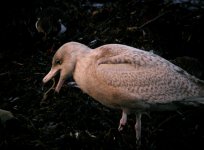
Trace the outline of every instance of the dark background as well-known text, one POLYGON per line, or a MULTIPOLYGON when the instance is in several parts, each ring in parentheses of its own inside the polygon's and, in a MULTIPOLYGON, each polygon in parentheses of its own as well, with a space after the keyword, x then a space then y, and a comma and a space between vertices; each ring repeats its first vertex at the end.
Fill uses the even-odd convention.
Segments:
MULTIPOLYGON (((60 94, 56 95, 50 93, 46 104, 40 105, 44 92, 51 86, 51 82, 43 88, 42 79, 50 69, 52 56, 59 46, 66 42, 73 41, 80 42, 94 48, 101 45, 111 43, 119 43, 128 45, 149 51, 151 50, 165 58, 180 66, 199 78, 204 79, 203 73, 204 27, 204 3, 201 1, 192 1, 144 0, 132 0, 128 1, 122 0, 83 0, 76 1, 56 0, 39 0, 24 2, 20 0, 16 1, 9 1, 1 4, 0 39, 0 108, 11 111, 18 120, 15 124, 11 124, 6 126, 0 126, 0 149, 50 149, 54 150, 63 149, 136 149, 134 127, 135 119, 134 115, 130 115, 127 126, 123 132, 119 133, 117 129, 121 113, 119 110, 113 110, 105 107, 98 103, 78 89, 65 84, 60 94), (35 27, 35 23, 39 17, 49 18, 53 16, 61 19, 63 24, 67 27, 67 31, 60 36, 53 34, 49 34, 46 38, 42 33, 38 33, 35 27), (61 11, 58 16, 55 11, 45 12, 46 8, 56 8, 61 11)), ((204 133, 203 108, 192 108, 179 112, 150 112, 142 118, 142 145, 139 149, 152 150, 163 149, 167 150, 176 149, 199 149, 198 147, 203 147, 204 133)), ((52 21, 48 22, 46 29, 51 29, 55 25, 52 21)))

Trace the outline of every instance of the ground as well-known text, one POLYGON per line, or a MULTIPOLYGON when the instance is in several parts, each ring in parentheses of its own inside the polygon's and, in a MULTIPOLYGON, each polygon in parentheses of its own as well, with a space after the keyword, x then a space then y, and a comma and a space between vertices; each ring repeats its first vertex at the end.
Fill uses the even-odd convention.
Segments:
MULTIPOLYGON (((52 56, 59 46, 66 42, 73 41, 77 41, 85 44, 93 48, 108 43, 120 43, 132 46, 149 51, 151 50, 185 69, 199 78, 204 79, 203 72, 203 58, 202 51, 204 48, 203 43, 204 6, 202 2, 190 1, 183 3, 167 1, 151 0, 138 1, 132 0, 128 2, 124 0, 114 1, 107 0, 105 1, 93 0, 79 1, 51 0, 35 1, 27 3, 19 1, 12 2, 10 1, 4 5, 5 9, 0 11, 2 20, 0 31, 1 40, 0 55, 0 83, 1 87, 0 94, 0 108, 11 111, 17 120, 11 123, 4 125, 0 124, 0 149, 4 150, 13 149, 40 149, 44 150, 77 149, 115 149, 119 150, 128 149, 138 149, 153 150, 164 149, 168 150, 177 149, 184 149, 189 150, 204 146, 203 142, 204 138, 204 123, 203 119, 204 107, 186 109, 175 112, 148 112, 142 119, 142 143, 140 148, 135 143, 135 134, 134 130, 135 116, 130 114, 127 126, 125 128, 121 133, 117 129, 121 114, 121 110, 114 110, 103 106, 84 93, 79 89, 65 84, 59 94, 49 93, 45 102, 41 103, 43 98, 43 94, 48 90, 52 83, 42 85, 42 79, 50 69, 52 56), (35 27, 35 23, 38 17, 42 16, 42 11, 49 7, 53 7, 60 10, 62 23, 67 26, 67 31, 61 36, 50 34, 46 37, 37 31, 35 27), (11 3, 16 7, 10 8, 11 3)), ((54 26, 51 21, 47 28, 54 26)), ((46 15, 50 17, 52 13, 46 15)))

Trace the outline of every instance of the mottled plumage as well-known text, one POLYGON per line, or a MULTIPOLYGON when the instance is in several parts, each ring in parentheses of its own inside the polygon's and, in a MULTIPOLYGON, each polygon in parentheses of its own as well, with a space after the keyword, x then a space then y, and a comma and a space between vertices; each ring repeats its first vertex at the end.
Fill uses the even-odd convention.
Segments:
POLYGON ((110 44, 104 45, 95 49, 92 49, 82 44, 74 42, 70 42, 63 45, 56 53, 53 58, 51 71, 44 77, 43 82, 45 83, 55 76, 57 72, 60 72, 60 78, 55 90, 59 92, 60 89, 67 77, 73 75, 74 79, 79 87, 85 92, 101 103, 109 107, 121 109, 123 110, 122 117, 120 121, 119 130, 121 130, 126 123, 128 113, 136 113, 136 123, 135 127, 136 131, 136 138, 139 139, 141 130, 141 113, 150 110, 169 110, 177 108, 177 104, 194 105, 199 103, 203 103, 204 87, 204 82, 189 74, 184 70, 161 57, 152 53, 134 48, 129 46, 118 44, 110 44))

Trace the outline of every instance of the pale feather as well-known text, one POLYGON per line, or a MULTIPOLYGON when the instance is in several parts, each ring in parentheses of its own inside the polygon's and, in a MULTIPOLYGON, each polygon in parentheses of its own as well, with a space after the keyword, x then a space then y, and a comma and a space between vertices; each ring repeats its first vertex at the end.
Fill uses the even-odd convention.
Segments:
POLYGON ((144 103, 169 103, 174 101, 178 101, 189 97, 198 96, 201 90, 197 84, 200 80, 192 76, 186 72, 182 69, 178 67, 166 60, 162 58, 157 55, 144 51, 127 46, 122 45, 109 44, 96 49, 97 53, 96 58, 96 65, 95 69, 96 73, 96 77, 98 81, 102 81, 106 86, 108 88, 115 89, 118 95, 129 95, 131 98, 124 101, 125 104, 129 104, 135 106, 131 103, 142 101, 144 103))

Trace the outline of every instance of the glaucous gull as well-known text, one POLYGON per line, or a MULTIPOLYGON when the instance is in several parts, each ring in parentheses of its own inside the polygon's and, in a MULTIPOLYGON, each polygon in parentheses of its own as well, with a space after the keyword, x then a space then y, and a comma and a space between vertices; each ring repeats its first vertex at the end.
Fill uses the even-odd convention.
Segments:
POLYGON ((107 44, 94 49, 92 49, 80 43, 74 42, 68 42, 61 46, 55 54, 52 61, 52 66, 50 72, 43 78, 43 82, 46 83, 58 73, 60 73, 60 78, 55 88, 55 92, 59 92, 63 84, 68 77, 72 75, 79 88, 99 102, 106 106, 113 108, 122 109, 122 115, 118 129, 122 130, 127 121, 127 115, 130 113, 136 113, 136 125, 135 123, 136 137, 137 141, 139 141, 141 136, 141 114, 148 110, 155 111, 175 110, 182 105, 198 105, 204 103, 204 81, 201 80, 191 75, 184 70, 165 59, 153 53, 128 46, 120 44, 107 44))

